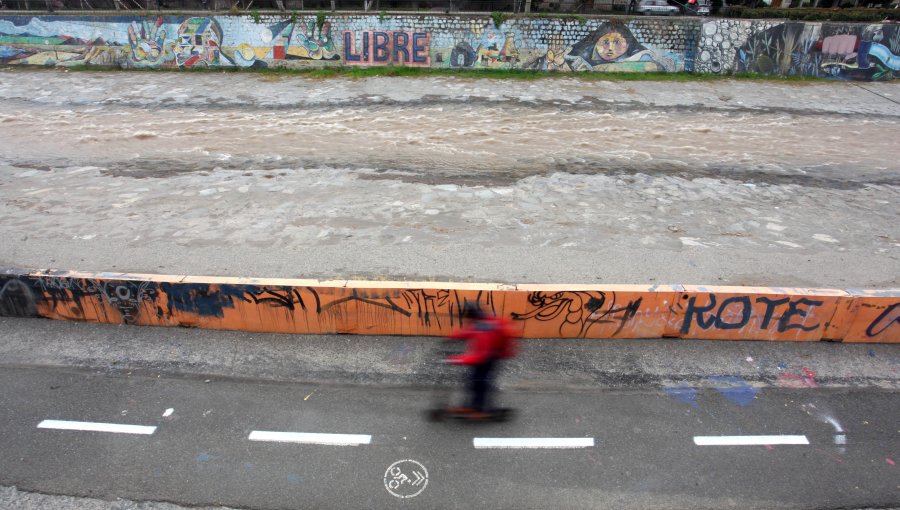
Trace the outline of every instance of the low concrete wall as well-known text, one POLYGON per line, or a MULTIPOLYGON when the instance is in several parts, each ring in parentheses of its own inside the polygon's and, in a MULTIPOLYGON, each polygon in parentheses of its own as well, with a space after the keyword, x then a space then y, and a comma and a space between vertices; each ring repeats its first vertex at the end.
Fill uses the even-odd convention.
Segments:
POLYGON ((466 303, 476 303, 495 314, 510 318, 526 338, 648 338, 671 337, 700 339, 869 342, 900 343, 900 290, 852 290, 697 286, 685 285, 564 285, 338 281, 208 277, 48 271, 35 272, 10 269, 0 274, 0 315, 123 324, 194 327, 267 332, 318 334, 419 335, 443 336, 459 325, 460 314, 466 303))
POLYGON ((181 67, 294 67, 348 65, 371 66, 390 65, 469 69, 529 69, 563 72, 699 72, 703 73, 754 72, 763 74, 814 76, 861 80, 885 80, 900 77, 900 24, 816 23, 731 19, 628 17, 565 19, 530 17, 508 19, 497 26, 490 17, 474 15, 328 15, 322 23, 311 15, 205 16, 150 16, 16 15, 0 16, 0 63, 51 66, 97 65, 133 68, 181 67))

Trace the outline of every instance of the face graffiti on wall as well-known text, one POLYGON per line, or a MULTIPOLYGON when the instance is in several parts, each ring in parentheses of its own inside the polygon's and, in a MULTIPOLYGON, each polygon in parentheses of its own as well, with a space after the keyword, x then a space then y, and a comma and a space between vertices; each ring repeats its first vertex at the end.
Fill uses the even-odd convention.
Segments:
POLYGON ((594 49, 594 57, 609 62, 614 61, 622 56, 628 49, 628 43, 625 37, 618 32, 610 32, 600 37, 595 44, 594 49))
POLYGON ((576 71, 675 71, 674 61, 670 58, 665 57, 642 45, 625 25, 618 23, 606 23, 573 46, 569 52, 563 57, 571 70, 576 71))
POLYGON ((498 27, 484 17, 448 16, 423 19, 399 16, 380 21, 376 16, 334 15, 323 21, 314 16, 286 17, 277 15, 267 16, 265 21, 247 16, 15 16, 0 16, 0 63, 51 66, 101 65, 128 67, 302 67, 310 65, 389 65, 468 68, 529 69, 565 72, 640 72, 692 70, 715 73, 733 71, 785 75, 817 76, 856 80, 887 80, 900 77, 900 24, 876 24, 781 22, 766 20, 679 20, 666 22, 591 20, 581 23, 525 19, 507 20, 498 27))
POLYGON ((523 63, 524 68, 553 71, 636 72, 665 71, 677 71, 677 67, 674 56, 653 50, 640 43, 625 24, 618 23, 604 23, 574 44, 566 45, 564 37, 557 31, 549 37, 546 53, 523 63))

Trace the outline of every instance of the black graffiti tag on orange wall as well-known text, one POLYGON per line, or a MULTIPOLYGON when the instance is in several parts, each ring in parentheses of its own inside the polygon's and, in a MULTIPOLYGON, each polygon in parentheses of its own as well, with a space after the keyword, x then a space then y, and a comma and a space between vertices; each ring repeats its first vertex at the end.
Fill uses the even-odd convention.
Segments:
MULTIPOLYGON (((753 303, 748 295, 730 297, 717 303, 716 294, 708 293, 709 303, 704 306, 696 305, 697 296, 690 297, 681 328, 681 333, 685 334, 689 332, 694 321, 703 331, 712 328, 724 330, 736 330, 745 327, 750 321, 753 309, 753 303), (732 318, 739 315, 737 321, 732 318)), ((774 321, 778 332, 784 332, 793 329, 808 331, 816 330, 821 324, 808 326, 795 322, 797 318, 805 318, 813 307, 822 305, 823 301, 804 298, 794 299, 787 297, 775 299, 762 296, 755 299, 755 304, 765 304, 765 311, 758 329, 767 330, 774 321), (776 317, 777 311, 782 314, 776 317)))
POLYGON ((900 323, 900 302, 897 302, 886 308, 869 326, 866 330, 866 336, 871 337, 878 336, 887 330, 892 326, 900 323))

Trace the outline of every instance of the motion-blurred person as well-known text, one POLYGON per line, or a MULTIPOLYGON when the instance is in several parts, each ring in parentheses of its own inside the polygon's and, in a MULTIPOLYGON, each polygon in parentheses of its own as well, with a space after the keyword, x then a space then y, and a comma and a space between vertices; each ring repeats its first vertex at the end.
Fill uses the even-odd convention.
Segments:
POLYGON ((505 319, 487 314, 476 305, 465 305, 462 318, 462 327, 450 335, 450 340, 462 340, 468 342, 464 354, 447 357, 446 363, 471 366, 469 385, 470 397, 467 407, 450 409, 451 413, 464 414, 473 419, 490 418, 493 410, 489 405, 489 393, 492 388, 492 379, 497 371, 500 360, 512 358, 517 354, 516 335, 509 322, 505 319))

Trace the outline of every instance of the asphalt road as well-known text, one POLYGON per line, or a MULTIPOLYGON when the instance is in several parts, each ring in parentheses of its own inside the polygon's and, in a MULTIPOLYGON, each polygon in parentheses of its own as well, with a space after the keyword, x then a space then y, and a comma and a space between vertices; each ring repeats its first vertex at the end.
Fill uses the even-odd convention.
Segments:
POLYGON ((220 505, 251 508, 833 508, 895 506, 900 500, 897 463, 900 459, 900 399, 895 391, 820 388, 755 390, 737 386, 692 390, 634 390, 506 392, 502 401, 520 410, 519 419, 501 424, 429 423, 421 418, 432 392, 421 390, 206 379, 181 376, 110 375, 58 368, 0 368, 0 430, 0 484, 23 490, 100 498, 165 501, 186 505, 220 505), (369 435, 369 443, 352 446, 249 441, 252 431, 369 435), (593 438, 593 446, 575 448, 475 449, 475 438, 593 438), (809 444, 765 446, 705 446, 699 436, 802 436, 809 444), (138 434, 37 428, 46 419, 156 427, 151 434, 138 434), (400 495, 418 494, 405 500, 391 494, 385 484, 386 472, 400 495), (404 464, 391 473, 389 466, 409 458, 421 465, 404 464))

